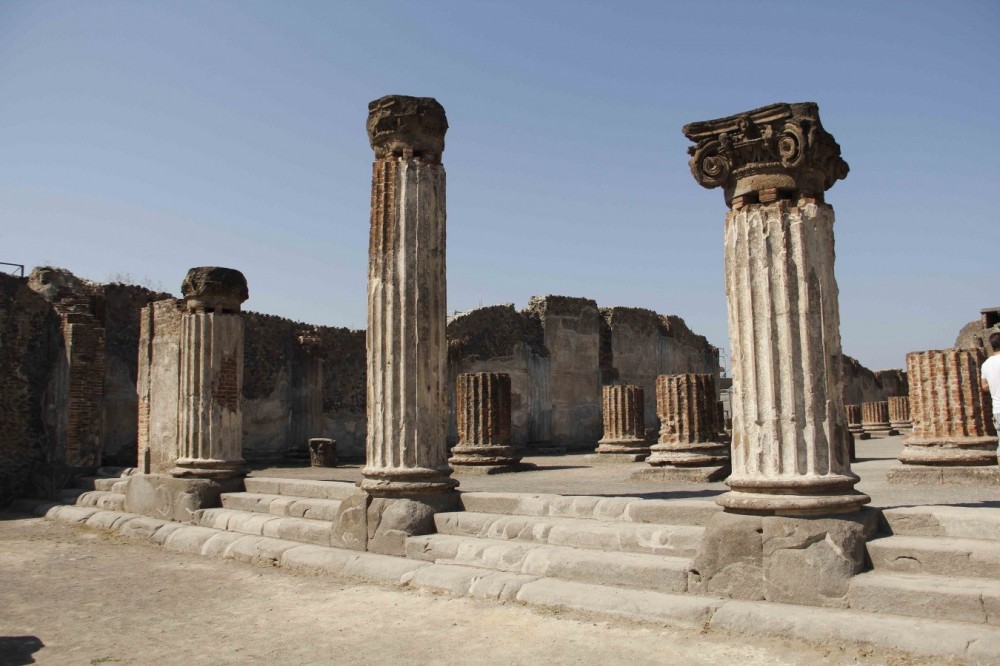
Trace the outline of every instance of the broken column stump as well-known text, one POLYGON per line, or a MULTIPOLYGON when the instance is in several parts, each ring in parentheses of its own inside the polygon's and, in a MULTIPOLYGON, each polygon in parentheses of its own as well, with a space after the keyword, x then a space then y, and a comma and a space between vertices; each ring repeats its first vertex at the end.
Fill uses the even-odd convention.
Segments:
POLYGON ((650 446, 645 437, 644 412, 644 391, 641 386, 629 385, 615 385, 602 387, 603 434, 595 453, 584 457, 588 462, 599 463, 629 463, 642 461, 649 455, 650 446))
POLYGON ((850 439, 842 397, 843 379, 837 284, 834 271, 834 211, 824 200, 825 192, 849 173, 837 143, 821 124, 816 103, 775 104, 728 117, 684 126, 684 134, 696 144, 689 148, 691 174, 705 188, 721 187, 728 207, 724 233, 726 286, 733 379, 732 473, 726 481, 732 490, 716 499, 725 511, 709 520, 688 577, 691 593, 816 605, 844 606, 851 578, 865 566, 865 544, 876 528, 875 512, 861 509, 871 499, 853 488, 859 479, 850 469, 850 439))
POLYGON ((862 403, 862 424, 864 432, 872 435, 887 436, 894 436, 899 434, 899 431, 892 427, 889 417, 889 406, 888 401, 875 401, 862 403))
POLYGON ((308 447, 311 467, 318 467, 331 468, 337 466, 337 450, 335 440, 327 438, 310 438, 308 441, 308 447))
POLYGON ((456 473, 479 474, 484 475, 523 471, 536 468, 533 464, 521 463, 522 454, 518 448, 511 443, 511 383, 509 374, 484 372, 461 374, 456 378, 456 399, 458 443, 452 450, 452 456, 449 461, 456 473))
POLYGON ((909 430, 912 426, 909 401, 908 396, 888 397, 889 420, 893 429, 900 430, 909 430))
POLYGON ((724 479, 729 474, 729 449, 719 438, 723 428, 719 418, 720 410, 716 398, 715 377, 709 374, 658 375, 656 382, 656 396, 657 412, 661 425, 658 442, 651 447, 651 454, 645 461, 654 468, 637 471, 631 476, 631 480, 649 480, 658 479, 667 481, 708 482, 724 479))
POLYGON ((980 388, 980 367, 985 358, 981 350, 948 349, 908 353, 907 358, 910 414, 913 422, 913 432, 904 439, 904 448, 899 457, 902 467, 890 469, 886 479, 891 483, 924 483, 987 484, 1000 483, 1000 470, 997 458, 997 435, 992 420, 992 406, 989 398, 980 388))

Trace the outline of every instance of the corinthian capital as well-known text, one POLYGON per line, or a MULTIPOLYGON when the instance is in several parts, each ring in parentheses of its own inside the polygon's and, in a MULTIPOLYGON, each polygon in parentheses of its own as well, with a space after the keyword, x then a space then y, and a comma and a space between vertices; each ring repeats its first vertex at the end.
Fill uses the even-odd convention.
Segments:
POLYGON ((839 144, 821 125, 817 103, 807 102, 794 104, 778 103, 724 118, 687 124, 683 129, 685 136, 696 144, 688 148, 691 171, 698 184, 710 189, 722 186, 727 206, 803 196, 822 199, 823 193, 848 174, 849 167, 841 157, 839 144))
POLYGON ((432 163, 440 163, 444 145, 444 139, 448 126, 444 109, 434 98, 389 95, 370 102, 368 119, 366 125, 371 146, 377 159, 392 157, 421 160, 432 163))

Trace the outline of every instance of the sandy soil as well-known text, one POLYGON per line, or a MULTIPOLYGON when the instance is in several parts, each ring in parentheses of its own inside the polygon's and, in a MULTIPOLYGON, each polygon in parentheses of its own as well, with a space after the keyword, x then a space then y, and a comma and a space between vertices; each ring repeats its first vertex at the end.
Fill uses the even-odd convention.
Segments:
POLYGON ((764 641, 597 619, 580 614, 546 612, 514 604, 505 605, 359 583, 330 576, 312 577, 266 567, 173 553, 153 545, 128 541, 107 532, 0 513, 0 664, 352 664, 575 664, 579 665, 640 664, 915 664, 940 663, 908 659, 855 646, 817 646, 788 641, 764 641))

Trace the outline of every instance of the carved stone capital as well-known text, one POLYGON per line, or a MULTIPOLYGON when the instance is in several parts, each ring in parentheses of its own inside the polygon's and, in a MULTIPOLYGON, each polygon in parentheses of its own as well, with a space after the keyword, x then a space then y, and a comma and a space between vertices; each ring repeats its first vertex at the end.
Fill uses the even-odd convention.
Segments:
POLYGON ((371 146, 378 160, 389 157, 414 158, 439 165, 444 148, 444 137, 448 127, 444 107, 433 98, 389 95, 370 102, 367 123, 367 130, 371 146))
POLYGON ((688 147, 690 169, 696 181, 705 188, 723 187, 726 205, 739 207, 743 203, 767 202, 783 198, 812 197, 822 200, 823 193, 848 174, 849 166, 841 157, 840 147, 832 135, 822 128, 817 103, 806 102, 793 104, 779 103, 724 118, 687 124, 683 129, 685 136, 696 144, 688 147))
POLYGON ((245 276, 238 270, 220 267, 197 267, 189 270, 182 284, 182 294, 190 311, 203 311, 240 312, 241 304, 249 298, 247 282, 245 276))

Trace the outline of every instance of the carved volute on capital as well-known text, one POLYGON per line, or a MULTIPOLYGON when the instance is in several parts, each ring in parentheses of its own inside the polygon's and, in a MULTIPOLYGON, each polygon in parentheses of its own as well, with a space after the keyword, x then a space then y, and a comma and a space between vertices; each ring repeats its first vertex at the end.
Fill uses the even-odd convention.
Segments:
POLYGON ((688 148, 691 171, 698 184, 710 189, 722 186, 727 205, 731 207, 748 203, 767 202, 783 198, 812 197, 822 201, 823 193, 848 174, 849 166, 841 157, 840 145, 821 125, 817 103, 811 102, 791 104, 779 103, 724 118, 687 124, 683 129, 685 136, 697 144, 688 148))
POLYGON ((220 267, 197 267, 189 270, 182 284, 182 293, 188 309, 193 312, 206 311, 233 313, 240 312, 241 304, 249 298, 246 278, 239 270, 220 267))
POLYGON ((440 163, 444 147, 444 137, 448 127, 444 107, 433 98, 390 95, 369 102, 369 113, 366 126, 371 146, 377 159, 392 157, 413 158, 436 164, 440 163))

